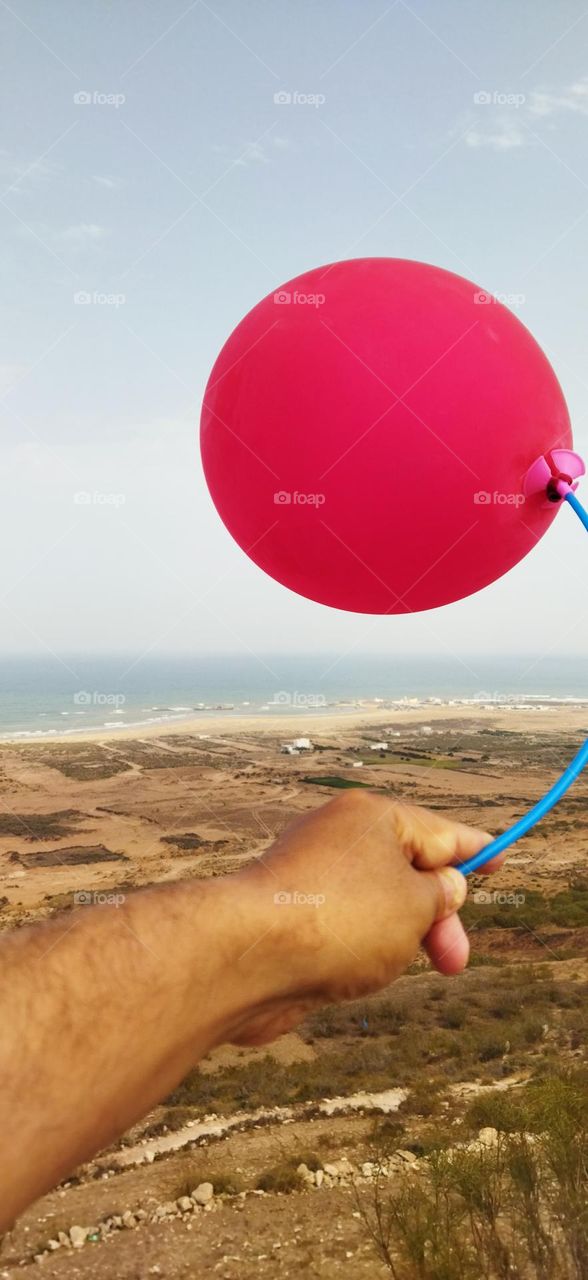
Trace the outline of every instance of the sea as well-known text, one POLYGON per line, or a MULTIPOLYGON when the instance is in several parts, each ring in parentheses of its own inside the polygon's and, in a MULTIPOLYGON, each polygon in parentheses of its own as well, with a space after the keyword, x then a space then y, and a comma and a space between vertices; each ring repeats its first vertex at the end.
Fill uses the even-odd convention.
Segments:
POLYGON ((588 701, 588 658, 527 655, 452 658, 354 654, 170 655, 61 655, 0 658, 0 738, 21 740, 129 728, 186 721, 200 714, 226 721, 236 717, 260 716, 275 717, 296 714, 302 728, 305 716, 325 713, 345 715, 383 705, 398 709, 401 700, 496 703, 588 701))

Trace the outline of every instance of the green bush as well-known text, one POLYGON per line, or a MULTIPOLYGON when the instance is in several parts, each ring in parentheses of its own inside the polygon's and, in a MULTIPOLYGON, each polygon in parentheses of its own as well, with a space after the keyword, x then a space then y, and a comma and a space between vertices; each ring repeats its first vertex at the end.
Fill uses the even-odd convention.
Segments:
POLYGON ((586 1070, 529 1084, 507 1096, 496 1094, 476 1099, 467 1111, 470 1129, 481 1122, 499 1129, 500 1135, 495 1146, 455 1148, 448 1135, 439 1134, 434 1148, 421 1143, 419 1169, 384 1187, 380 1181, 358 1197, 361 1217, 377 1253, 395 1280, 544 1280, 585 1280, 588 1273, 588 1133, 586 1121, 586 1075, 586 1070))
POLYGON ((469 1011, 467 1005, 454 1001, 447 1004, 444 1010, 442 1010, 439 1016, 439 1024, 443 1027, 451 1029, 459 1029, 463 1027, 468 1017, 469 1011))
POLYGON ((290 1163, 285 1162, 269 1169, 260 1175, 257 1182, 257 1189, 268 1192, 281 1193, 289 1193, 300 1189, 302 1185, 301 1177, 290 1163))
POLYGON ((233 1171, 226 1172, 222 1171, 211 1175, 215 1195, 238 1195, 244 1188, 244 1179, 233 1171))

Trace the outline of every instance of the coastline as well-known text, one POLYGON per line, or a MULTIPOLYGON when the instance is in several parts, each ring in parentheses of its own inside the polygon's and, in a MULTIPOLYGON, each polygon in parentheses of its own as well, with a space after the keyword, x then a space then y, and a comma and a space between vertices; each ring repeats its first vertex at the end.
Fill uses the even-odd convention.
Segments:
POLYGON ((0 747, 19 747, 126 741, 146 738, 152 739, 180 734, 219 739, 243 734, 264 737, 310 736, 336 733, 342 729, 354 730, 419 726, 455 719, 479 724, 480 728, 489 727, 527 732, 545 732, 566 729, 588 734, 588 704, 580 701, 541 703, 536 706, 495 702, 480 704, 466 700, 451 700, 447 702, 392 704, 380 707, 328 708, 322 711, 284 712, 278 715, 217 713, 212 715, 206 712, 152 722, 141 722, 58 732, 0 735, 0 747))

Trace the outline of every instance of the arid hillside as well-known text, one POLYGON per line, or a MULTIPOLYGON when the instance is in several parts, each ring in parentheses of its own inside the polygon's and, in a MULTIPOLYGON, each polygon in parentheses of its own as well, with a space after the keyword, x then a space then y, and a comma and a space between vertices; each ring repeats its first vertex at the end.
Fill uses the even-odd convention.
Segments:
MULTIPOLYGON (((586 1234, 585 1051, 588 919, 588 784, 581 779, 556 811, 512 853, 499 876, 473 883, 464 916, 472 941, 472 963, 464 975, 448 980, 431 971, 423 956, 395 986, 369 999, 321 1011, 267 1050, 221 1048, 193 1070, 171 1095, 128 1135, 23 1215, 0 1250, 0 1276, 92 1277, 248 1280, 252 1276, 394 1277, 401 1280, 469 1280, 475 1276, 578 1280, 588 1269, 586 1234)), ((311 734, 313 750, 283 755, 280 728, 197 733, 0 746, 0 921, 5 930, 72 909, 74 902, 109 902, 141 885, 173 878, 222 875, 261 853, 291 818, 322 803, 346 786, 370 786, 498 832, 537 799, 575 751, 583 730, 578 716, 474 715, 447 709, 435 716, 395 718, 388 726, 332 724, 311 734)))

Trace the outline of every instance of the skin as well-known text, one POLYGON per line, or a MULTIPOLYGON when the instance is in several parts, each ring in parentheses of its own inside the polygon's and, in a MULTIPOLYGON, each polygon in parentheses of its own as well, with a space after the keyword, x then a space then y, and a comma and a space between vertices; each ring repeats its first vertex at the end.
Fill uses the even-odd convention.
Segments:
POLYGON ((448 976, 464 969, 470 947, 457 913, 466 896, 466 879, 450 865, 476 853, 492 837, 433 813, 364 792, 351 791, 291 825, 266 854, 233 876, 166 884, 132 893, 119 906, 87 906, 44 923, 5 935, 0 945, 0 1186, 0 1229, 7 1229, 27 1205, 112 1141, 167 1095, 208 1050, 224 1042, 258 1046, 292 1028, 313 1008, 378 991, 407 969, 422 942, 437 969, 448 976))

